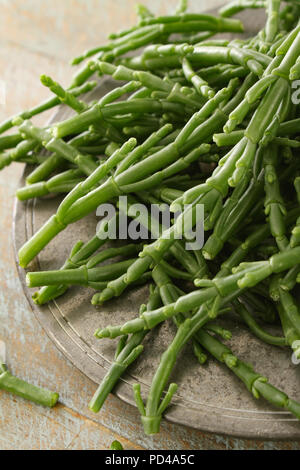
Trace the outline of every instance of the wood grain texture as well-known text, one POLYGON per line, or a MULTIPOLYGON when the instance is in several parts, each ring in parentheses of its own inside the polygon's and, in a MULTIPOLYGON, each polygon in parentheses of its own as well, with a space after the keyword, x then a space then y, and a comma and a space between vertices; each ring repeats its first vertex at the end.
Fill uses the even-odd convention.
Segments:
MULTIPOLYGON (((71 365, 57 350, 34 318, 24 297, 15 268, 12 241, 13 198, 22 172, 22 165, 15 164, 0 173, 0 337, 4 338, 8 347, 8 363, 13 373, 35 384, 59 391, 61 396, 61 404, 53 410, 47 410, 0 392, 0 450, 9 449, 107 449, 115 438, 120 440, 127 449, 300 449, 300 443, 273 443, 246 441, 211 435, 163 422, 161 434, 151 438, 144 436, 137 410, 111 395, 108 399, 101 414, 95 416, 88 411, 87 404, 95 389, 95 385, 71 365)), ((36 104, 48 96, 48 92, 39 84, 39 74, 46 73, 67 84, 72 70, 66 61, 83 50, 105 41, 108 32, 128 27, 136 20, 133 8, 135 0, 26 0, 1 0, 0 35, 0 79, 6 86, 6 105, 0 108, 0 120, 36 104)), ((172 11, 178 0, 143 0, 155 12, 166 13, 172 11)), ((222 1, 218 0, 206 1, 190 0, 192 11, 198 11, 220 5, 222 1)), ((37 118, 36 122, 41 125, 48 118, 47 114, 37 118)))

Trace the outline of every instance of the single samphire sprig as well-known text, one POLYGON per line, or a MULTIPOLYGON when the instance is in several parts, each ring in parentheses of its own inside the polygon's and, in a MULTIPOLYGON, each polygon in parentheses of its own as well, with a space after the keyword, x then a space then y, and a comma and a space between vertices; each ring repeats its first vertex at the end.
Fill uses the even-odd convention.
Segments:
POLYGON ((55 406, 58 401, 59 397, 58 393, 55 393, 43 388, 38 387, 16 377, 10 373, 6 365, 6 344, 0 340, 0 389, 13 394, 40 405, 51 408, 55 406))

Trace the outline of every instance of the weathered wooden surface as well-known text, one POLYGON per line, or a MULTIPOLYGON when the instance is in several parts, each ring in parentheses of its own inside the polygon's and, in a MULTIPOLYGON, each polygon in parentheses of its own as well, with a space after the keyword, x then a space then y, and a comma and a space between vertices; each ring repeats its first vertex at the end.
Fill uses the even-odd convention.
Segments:
MULTIPOLYGON (((16 271, 12 246, 12 218, 13 198, 23 166, 14 165, 0 173, 0 336, 6 340, 8 347, 8 365, 15 374, 38 385, 59 391, 61 395, 61 404, 53 410, 47 410, 0 392, 0 450, 9 449, 107 449, 114 439, 120 440, 127 449, 300 449, 300 443, 269 443, 245 441, 217 436, 205 435, 200 432, 167 423, 163 423, 161 435, 150 438, 144 437, 137 410, 111 395, 107 401, 101 414, 96 416, 87 411, 87 402, 95 389, 95 385, 71 365, 57 350, 35 320, 23 295, 16 271)), ((108 32, 129 26, 135 19, 133 8, 135 0, 48 0, 1 0, 0 33, 0 78, 6 85, 6 105, 0 108, 0 120, 39 102, 49 94, 39 83, 39 74, 46 73, 67 84, 71 69, 65 61, 82 50, 104 41, 108 32)), ((169 12, 178 0, 143 0, 156 12, 169 12)), ((192 10, 204 10, 224 3, 219 0, 206 1, 190 0, 192 10)), ((41 124, 48 118, 46 114, 35 121, 41 124)))

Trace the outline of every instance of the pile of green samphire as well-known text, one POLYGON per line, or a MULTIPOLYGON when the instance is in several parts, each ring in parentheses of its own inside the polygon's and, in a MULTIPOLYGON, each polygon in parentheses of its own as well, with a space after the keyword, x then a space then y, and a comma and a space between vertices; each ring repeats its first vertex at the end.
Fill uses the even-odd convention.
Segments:
MULTIPOLYGON (((134 386, 134 394, 147 435, 159 432, 161 419, 178 386, 173 383, 165 390, 179 353, 189 341, 201 365, 209 354, 230 369, 245 385, 251 394, 300 417, 300 404, 270 384, 266 378, 238 358, 220 339, 226 341, 232 336, 216 320, 233 311, 233 318, 240 318, 254 335, 264 342, 279 347, 290 347, 296 356, 300 356, 300 313, 294 293, 300 280, 300 117, 295 80, 300 79, 300 1, 258 0, 239 0, 229 4, 220 11, 220 16, 186 13, 188 3, 182 0, 173 16, 155 17, 145 6, 137 5, 139 25, 111 36, 108 44, 87 52, 73 61, 74 66, 87 59, 67 89, 43 75, 40 80, 55 95, 39 106, 19 114, 0 125, 1 134, 15 126, 18 132, 0 137, 0 169, 16 161, 35 165, 25 187, 18 190, 17 197, 22 200, 58 193, 66 194, 55 215, 19 250, 19 263, 24 268, 67 226, 94 212, 100 204, 110 202, 116 205, 116 218, 99 229, 105 231, 125 211, 130 218, 132 205, 138 202, 146 205, 167 203, 172 213, 180 207, 185 208, 167 229, 158 221, 151 221, 152 239, 147 245, 135 243, 104 247, 105 241, 98 235, 86 243, 78 242, 60 271, 27 273, 28 286, 41 288, 34 296, 34 302, 42 305, 60 296, 72 285, 81 285, 96 289, 91 303, 96 306, 125 293, 133 285, 150 283, 150 297, 137 316, 123 325, 110 326, 95 333, 97 338, 119 338, 114 362, 88 407, 98 413, 107 396, 125 371, 143 351, 143 339, 158 325, 166 321, 174 321, 178 332, 161 358, 146 402, 142 401, 140 385, 134 386), (205 244, 202 249, 187 250, 185 240, 180 238, 183 220, 188 220, 192 228, 198 204, 204 205, 205 244), (266 27, 255 36, 244 40, 238 38, 244 26, 231 16, 247 8, 267 9, 266 27), (76 111, 71 118, 47 128, 37 128, 30 120, 35 115, 56 106, 63 103, 76 111), (95 74, 123 81, 98 102, 87 104, 78 97, 95 87, 98 83, 87 81, 95 74), (273 336, 264 327, 269 322, 281 323, 281 336, 273 336), (222 32, 238 34, 234 40, 216 39, 215 35, 222 32), (120 195, 128 195, 128 205, 125 209, 117 202, 120 195), (115 258, 117 262, 100 266, 104 261, 115 258)), ((146 228, 151 216, 143 218, 146 228)))

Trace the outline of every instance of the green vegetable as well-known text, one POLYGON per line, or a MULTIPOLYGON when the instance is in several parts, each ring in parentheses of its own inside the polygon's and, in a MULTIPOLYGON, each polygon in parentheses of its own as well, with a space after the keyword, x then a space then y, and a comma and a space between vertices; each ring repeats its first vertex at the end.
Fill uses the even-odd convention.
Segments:
POLYGON ((40 405, 51 408, 55 406, 59 398, 59 395, 48 390, 34 386, 12 375, 7 369, 5 365, 0 363, 0 389, 13 394, 40 405))
POLYGON ((246 9, 266 8, 265 7, 266 3, 265 1, 257 0, 235 0, 221 8, 219 12, 221 16, 225 17, 229 17, 234 15, 246 9))
MULTIPOLYGON (((55 107, 60 104, 60 100, 57 96, 49 99, 40 105, 29 110, 22 112, 16 116, 11 117, 0 125, 0 134, 1 134, 15 126, 13 125, 14 121, 16 117, 20 117, 23 119, 30 119, 34 116, 40 114, 45 111, 49 110, 55 107)), ((85 83, 81 83, 78 87, 73 87, 70 93, 76 97, 86 93, 92 90, 96 86, 96 82, 89 82, 85 83)))
POLYGON ((71 285, 80 285, 95 289, 91 304, 98 306, 109 300, 126 294, 128 288, 154 281, 147 306, 141 305, 138 317, 128 318, 124 325, 111 325, 96 331, 96 338, 120 338, 113 363, 90 403, 90 409, 97 413, 122 375, 143 352, 143 340, 158 325, 171 319, 178 330, 162 357, 153 378, 147 402, 143 403, 139 384, 133 388, 146 433, 158 433, 162 417, 177 389, 177 385, 171 384, 165 393, 172 370, 184 346, 190 341, 198 364, 204 364, 210 354, 230 369, 256 398, 261 397, 299 417, 299 404, 272 386, 217 339, 230 340, 232 334, 226 323, 227 313, 232 310, 237 314, 233 319, 262 341, 274 346, 289 348, 299 357, 300 315, 294 290, 300 281, 300 202, 299 117, 298 94, 294 81, 300 77, 300 2, 288 1, 235 0, 220 10, 220 16, 189 13, 187 1, 181 0, 172 16, 156 16, 141 4, 136 7, 138 22, 130 28, 110 35, 108 44, 96 46, 75 58, 72 63, 76 65, 88 59, 72 78, 70 86, 65 89, 50 77, 42 75, 41 81, 55 96, 37 107, 19 114, 0 125, 0 134, 17 125, 18 133, 0 136, 0 170, 13 162, 31 163, 34 167, 26 179, 26 186, 18 190, 17 197, 21 200, 40 198, 49 194, 65 193, 56 213, 19 251, 19 262, 24 269, 63 230, 95 211, 101 204, 112 203, 116 209, 116 216, 102 224, 97 235, 87 242, 76 243, 61 270, 27 273, 27 285, 42 287, 32 298, 40 306, 64 294, 71 285), (231 40, 213 37, 220 32, 240 33, 244 30, 241 21, 229 17, 249 8, 267 10, 265 27, 251 38, 231 40), (126 215, 150 235, 148 243, 106 244, 107 229, 118 226, 126 215), (41 129, 30 122, 32 117, 63 102, 75 111, 70 118, 41 129), (97 83, 88 81, 93 74, 108 76, 120 83, 94 103, 79 96, 93 89, 97 83), (186 244, 189 234, 182 234, 183 225, 195 230, 197 223, 197 208, 201 204, 204 210, 204 246, 189 250, 186 244), (170 226, 151 212, 152 206, 160 207, 164 202, 171 213, 170 226), (267 330, 270 323, 277 326, 278 332, 273 335, 267 330), (119 196, 127 196, 127 206, 120 202, 119 196), (141 208, 138 218, 135 203, 141 208), (222 314, 222 327, 217 318, 222 314))
POLYGON ((284 393, 268 383, 268 379, 255 372, 251 365, 244 363, 233 354, 231 350, 216 339, 203 330, 200 330, 197 335, 198 340, 202 346, 218 360, 223 363, 241 380, 242 380, 249 391, 256 399, 262 397, 276 407, 282 408, 291 412, 299 419, 300 417, 300 407, 299 403, 291 399, 284 393))
MULTIPOLYGON (((107 397, 126 370, 137 358, 141 354, 143 350, 142 342, 148 332, 147 331, 143 331, 133 335, 129 339, 128 336, 123 336, 119 341, 115 356, 113 363, 100 385, 90 403, 89 408, 96 413, 100 411, 107 397)), ((146 309, 149 310, 154 309, 160 305, 160 296, 157 289, 150 289, 150 297, 146 309)))
POLYGON ((114 441, 111 445, 110 450, 120 451, 124 450, 123 446, 122 445, 119 441, 114 441))

